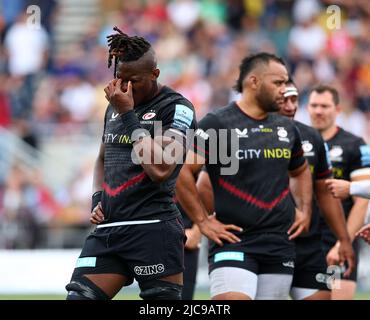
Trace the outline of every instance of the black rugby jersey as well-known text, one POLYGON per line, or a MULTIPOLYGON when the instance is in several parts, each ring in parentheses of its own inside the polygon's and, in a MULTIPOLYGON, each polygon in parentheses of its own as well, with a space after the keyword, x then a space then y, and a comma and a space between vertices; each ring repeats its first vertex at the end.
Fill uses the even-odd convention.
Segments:
MULTIPOLYGON (((329 160, 328 147, 317 130, 302 123, 297 121, 293 121, 299 130, 302 141, 302 148, 306 159, 308 160, 313 180, 313 187, 315 187, 314 182, 317 180, 330 178, 332 175, 331 165, 329 160)), ((320 213, 314 193, 312 203, 312 212, 311 223, 309 231, 301 235, 300 238, 307 238, 313 236, 320 236, 320 213)))
MULTIPOLYGON (((351 173, 359 169, 370 167, 370 149, 363 139, 338 127, 337 132, 332 138, 326 141, 329 151, 330 160, 333 167, 333 172, 334 178, 338 179, 351 180, 351 173)), ((325 238, 330 238, 333 243, 335 243, 336 239, 334 235, 330 230, 323 219, 320 220, 325 238)), ((341 202, 347 219, 353 205, 352 197, 349 197, 341 202)))
POLYGON ((263 120, 257 120, 248 116, 234 102, 224 107, 206 115, 199 123, 199 127, 196 131, 194 138, 193 151, 206 158, 206 167, 212 183, 215 201, 215 211, 218 219, 225 224, 233 223, 243 228, 245 234, 269 232, 286 232, 294 220, 295 208, 289 190, 289 179, 288 170, 295 170, 305 162, 303 155, 299 133, 293 122, 285 117, 271 113, 263 120), (239 168, 235 174, 229 175, 221 172, 222 168, 230 167, 224 156, 219 154, 226 151, 232 160, 238 162, 239 168), (212 129, 227 131, 228 140, 224 140, 218 135, 218 141, 214 141, 212 129), (234 138, 230 139, 233 131, 234 138), (232 141, 237 144, 231 145, 232 141))
POLYGON ((191 228, 193 226, 193 222, 192 221, 188 216, 187 214, 178 201, 175 196, 174 201, 176 203, 177 207, 179 210, 181 214, 182 219, 184 226, 184 228, 191 228))
MULTIPOLYGON (((104 178, 102 199, 101 203, 105 217, 104 223, 120 221, 155 219, 167 220, 180 215, 173 201, 175 182, 182 165, 178 164, 176 168, 167 181, 160 183, 153 182, 145 172, 142 166, 133 162, 132 157, 134 153, 130 138, 127 134, 120 117, 115 111, 113 107, 109 105, 105 115, 103 142, 105 146, 104 163, 104 178)), ((174 130, 186 135, 188 129, 194 129, 196 125, 195 114, 193 106, 185 97, 169 88, 164 86, 156 97, 148 103, 136 106, 134 110, 143 128, 148 130, 153 138, 156 127, 161 122, 163 130, 174 130)), ((161 136, 162 133, 155 133, 161 136)))

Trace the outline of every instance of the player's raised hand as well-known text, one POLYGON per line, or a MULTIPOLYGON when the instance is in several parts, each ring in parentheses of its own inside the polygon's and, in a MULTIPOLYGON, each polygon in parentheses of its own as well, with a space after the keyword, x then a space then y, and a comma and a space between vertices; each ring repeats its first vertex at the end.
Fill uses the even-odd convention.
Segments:
POLYGON ((111 81, 104 89, 106 96, 106 98, 114 108, 116 112, 121 113, 119 114, 125 113, 133 109, 134 105, 134 102, 132 88, 132 84, 129 80, 126 86, 122 83, 122 79, 115 79, 111 81))
POLYGON ((116 83, 118 80, 119 79, 114 79, 112 80, 108 83, 104 89, 105 94, 105 98, 106 98, 108 102, 110 102, 110 98, 111 96, 114 91, 114 87, 116 83))

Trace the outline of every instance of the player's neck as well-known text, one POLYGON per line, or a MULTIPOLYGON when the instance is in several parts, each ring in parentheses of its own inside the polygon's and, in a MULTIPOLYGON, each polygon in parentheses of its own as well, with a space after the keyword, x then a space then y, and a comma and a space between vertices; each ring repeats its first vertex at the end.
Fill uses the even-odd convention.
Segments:
POLYGON ((322 136, 325 141, 329 140, 334 137, 338 130, 338 127, 335 125, 334 125, 329 128, 325 130, 321 131, 321 134, 322 136))
POLYGON ((153 86, 153 88, 150 100, 157 96, 161 90, 163 86, 160 84, 156 82, 153 86))
POLYGON ((153 86, 153 87, 150 94, 148 94, 147 98, 141 103, 139 104, 141 105, 146 104, 155 98, 160 92, 163 87, 164 86, 158 83, 155 83, 153 86))
POLYGON ((262 109, 260 107, 257 102, 253 98, 248 96, 245 94, 243 94, 242 98, 236 102, 240 109, 246 114, 250 117, 254 119, 262 119, 266 118, 268 114, 262 109))

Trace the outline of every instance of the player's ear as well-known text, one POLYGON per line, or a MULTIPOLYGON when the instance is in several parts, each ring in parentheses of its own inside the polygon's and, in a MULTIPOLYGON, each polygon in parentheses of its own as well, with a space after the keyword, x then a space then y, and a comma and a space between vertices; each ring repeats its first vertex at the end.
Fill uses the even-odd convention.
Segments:
POLYGON ((158 68, 154 68, 156 69, 153 69, 152 74, 153 79, 151 80, 156 80, 159 76, 160 74, 160 70, 158 68))
POLYGON ((259 80, 257 76, 253 74, 252 74, 248 76, 246 80, 246 84, 251 88, 254 90, 256 90, 258 88, 259 84, 259 80))

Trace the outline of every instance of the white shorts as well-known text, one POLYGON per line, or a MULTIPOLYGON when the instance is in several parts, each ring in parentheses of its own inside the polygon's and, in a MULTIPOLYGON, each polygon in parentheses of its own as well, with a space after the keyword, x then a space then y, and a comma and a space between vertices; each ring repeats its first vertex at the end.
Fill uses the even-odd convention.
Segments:
POLYGON ((293 276, 289 274, 256 274, 250 271, 241 268, 231 267, 221 267, 213 270, 210 274, 210 289, 211 297, 229 292, 237 292, 245 294, 252 299, 261 300, 287 300, 288 298, 293 276))

